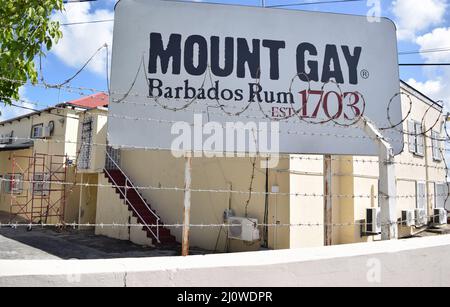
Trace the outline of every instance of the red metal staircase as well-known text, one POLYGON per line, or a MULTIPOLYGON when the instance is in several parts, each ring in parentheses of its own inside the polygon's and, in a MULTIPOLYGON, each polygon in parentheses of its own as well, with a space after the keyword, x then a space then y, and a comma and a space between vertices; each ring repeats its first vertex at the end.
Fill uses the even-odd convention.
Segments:
POLYGON ((169 229, 165 227, 160 218, 138 191, 138 190, 129 178, 111 157, 107 152, 106 159, 113 163, 107 163, 108 167, 104 169, 105 176, 114 187, 116 192, 128 207, 129 211, 133 212, 133 216, 137 218, 138 222, 143 225, 143 230, 147 232, 147 237, 148 237, 155 241, 156 245, 173 245, 177 244, 175 237, 171 234, 169 229))

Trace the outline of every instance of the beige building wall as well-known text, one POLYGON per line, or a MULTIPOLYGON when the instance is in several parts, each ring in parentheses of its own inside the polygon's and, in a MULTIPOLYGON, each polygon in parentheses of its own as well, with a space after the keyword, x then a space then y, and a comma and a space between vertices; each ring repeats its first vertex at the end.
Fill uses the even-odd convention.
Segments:
POLYGON ((137 220, 128 209, 124 202, 115 191, 114 187, 107 187, 109 183, 105 176, 100 175, 98 178, 98 183, 103 187, 98 189, 97 202, 96 224, 106 226, 96 226, 95 231, 96 235, 102 235, 122 240, 128 240, 139 245, 152 246, 153 244, 152 240, 146 237, 146 232, 142 230, 142 227, 116 227, 111 225, 117 224, 128 225, 137 225, 137 220))
MULTIPOLYGON (((55 174, 51 181, 51 190, 59 190, 51 192, 50 205, 59 203, 61 199, 66 199, 64 209, 64 223, 80 222, 84 224, 95 223, 97 196, 98 175, 93 172, 82 176, 76 168, 79 150, 80 130, 80 124, 86 113, 92 113, 95 122, 94 143, 98 136, 105 142, 106 136, 105 126, 106 122, 106 110, 99 110, 95 109, 88 111, 78 108, 66 106, 46 110, 0 124, 0 135, 13 132, 14 143, 24 143, 30 139, 33 126, 42 124, 44 128, 53 122, 54 128, 52 136, 44 139, 35 139, 33 148, 24 150, 0 152, 0 176, 13 172, 13 159, 15 159, 14 173, 24 173, 24 181, 33 181, 31 160, 22 157, 30 157, 42 154, 46 155, 45 160, 45 173, 50 167, 51 158, 54 164, 51 170, 59 172, 66 171, 65 182, 61 184, 57 183, 64 180, 64 174, 55 174), (73 163, 64 166, 60 163, 63 159, 55 156, 66 156, 73 163), (81 187, 83 183, 93 184, 89 187, 81 187)), ((4 192, 0 193, 0 210, 8 212, 17 213, 25 217, 17 205, 24 206, 28 203, 26 211, 31 211, 31 199, 32 183, 24 182, 23 187, 23 193, 15 195, 11 200, 11 194, 4 192)), ((103 169, 98 165, 104 165, 104 155, 95 153, 93 165, 98 169, 103 169)), ((44 221, 32 221, 37 222, 58 223, 62 221, 55 217, 44 221)), ((37 165, 34 171, 38 173, 44 169, 37 165)), ((39 206, 39 197, 35 197, 39 206)), ((37 164, 42 164, 39 158, 37 164)), ((104 151, 104 147, 100 151, 104 151)))

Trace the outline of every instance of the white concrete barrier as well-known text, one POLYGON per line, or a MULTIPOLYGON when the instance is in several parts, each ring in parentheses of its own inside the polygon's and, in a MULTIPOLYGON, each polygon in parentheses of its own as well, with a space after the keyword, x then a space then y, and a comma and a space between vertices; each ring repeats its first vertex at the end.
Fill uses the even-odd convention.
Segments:
POLYGON ((229 254, 220 254, 203 256, 126 259, 98 260, 0 260, 0 286, 207 286, 385 286, 450 286, 450 236, 437 236, 425 238, 302 249, 229 254))

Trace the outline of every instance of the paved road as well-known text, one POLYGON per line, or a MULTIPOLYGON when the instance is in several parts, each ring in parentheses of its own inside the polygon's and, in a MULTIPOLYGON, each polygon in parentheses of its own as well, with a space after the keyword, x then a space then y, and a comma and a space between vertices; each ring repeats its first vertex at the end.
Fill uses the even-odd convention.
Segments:
MULTIPOLYGON (((157 257, 164 256, 173 256, 180 255, 180 247, 164 248, 166 249, 139 246, 128 241, 124 241, 95 235, 93 229, 87 230, 79 230, 68 227, 62 230, 58 230, 54 228, 49 228, 33 227, 32 231, 27 231, 27 227, 23 227, 13 228, 9 226, 3 226, 9 222, 26 224, 27 221, 15 216, 11 216, 9 213, 0 211, 0 231, 0 259, 100 259, 123 258, 157 257)), ((208 251, 192 249, 190 254, 206 254, 208 251)))
POLYGON ((27 231, 26 227, 20 227, 16 229, 9 227, 2 227, 0 230, 0 259, 95 259, 141 257, 174 256, 179 253, 177 248, 169 249, 159 249, 139 246, 127 241, 123 241, 100 236, 95 236, 92 230, 77 230, 67 229, 60 232, 52 229, 47 229, 35 228, 31 231, 27 231))

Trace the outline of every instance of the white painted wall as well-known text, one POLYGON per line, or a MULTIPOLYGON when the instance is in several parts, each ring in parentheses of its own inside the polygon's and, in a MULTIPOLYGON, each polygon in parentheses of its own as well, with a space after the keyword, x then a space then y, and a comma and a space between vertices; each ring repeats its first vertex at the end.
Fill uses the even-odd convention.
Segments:
POLYGON ((450 235, 415 239, 300 249, 184 257, 170 257, 134 259, 86 260, 47 260, 43 261, 29 260, 0 260, 0 286, 144 286, 203 286, 207 287, 218 286, 315 286, 450 286, 450 235))

